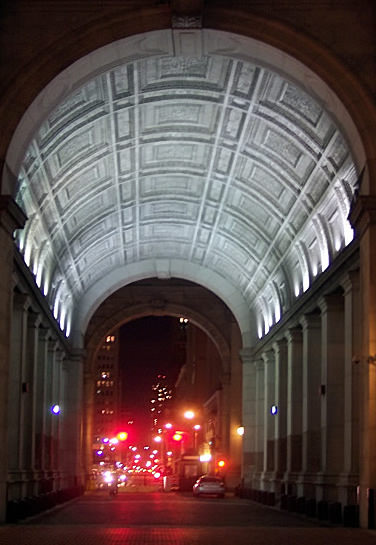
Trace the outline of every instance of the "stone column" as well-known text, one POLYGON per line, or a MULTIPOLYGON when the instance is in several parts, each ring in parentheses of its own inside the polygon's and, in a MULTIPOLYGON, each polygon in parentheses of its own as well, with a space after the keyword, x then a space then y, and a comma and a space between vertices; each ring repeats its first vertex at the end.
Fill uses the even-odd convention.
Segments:
POLYGON ((376 197, 359 195, 351 211, 350 217, 351 223, 355 226, 356 234, 360 242, 360 265, 361 327, 360 373, 361 403, 360 422, 361 434, 359 500, 360 504, 360 526, 375 528, 376 524, 376 388, 376 284, 376 197))
POLYGON ((264 364, 262 360, 258 360, 255 362, 256 368, 256 428, 255 432, 256 452, 256 473, 253 488, 260 489, 261 483, 261 477, 263 469, 264 456, 263 452, 264 448, 264 379, 264 364))
POLYGON ((300 328, 292 328, 287 331, 286 336, 288 345, 288 363, 287 386, 287 455, 286 472, 284 477, 287 487, 287 493, 295 496, 297 492, 295 483, 302 464, 302 332, 300 328))
POLYGON ((221 417, 219 423, 219 437, 221 437, 220 444, 222 452, 229 452, 230 448, 230 403, 231 387, 230 383, 231 379, 229 373, 222 373, 221 412, 221 417))
POLYGON ((264 363, 264 423, 263 466, 263 473, 264 489, 271 491, 272 485, 269 483, 272 478, 272 472, 274 468, 275 424, 275 415, 272 414, 271 409, 272 405, 275 405, 275 358, 273 349, 263 353, 262 356, 264 363))
POLYGON ((63 427, 62 434, 62 463, 65 469, 66 483, 70 487, 84 484, 83 467, 83 439, 82 435, 83 411, 83 363, 84 355, 82 351, 78 351, 63 362, 64 381, 64 395, 63 400, 62 423, 63 427))
POLYGON ((24 387, 22 383, 22 371, 25 367, 25 363, 27 347, 26 345, 27 335, 28 311, 30 304, 30 300, 29 296, 21 294, 14 294, 14 303, 12 325, 12 347, 11 364, 9 378, 9 406, 8 429, 8 445, 9 467, 14 470, 20 470, 22 466, 20 455, 22 442, 21 427, 21 398, 23 393, 24 387))
POLYGON ((338 501, 337 490, 339 475, 343 470, 344 460, 344 299, 343 295, 329 295, 319 299, 319 304, 322 315, 321 398, 321 471, 317 483, 317 500, 338 501))
POLYGON ((344 337, 344 396, 345 400, 344 409, 344 459, 343 472, 339 480, 339 499, 343 505, 355 505, 357 501, 357 487, 359 483, 359 454, 360 434, 359 423, 360 401, 360 375, 361 331, 359 271, 350 271, 342 281, 342 286, 344 290, 344 326, 345 330, 344 337))
POLYGON ((35 457, 37 445, 36 442, 36 425, 37 403, 38 358, 39 328, 41 321, 41 314, 29 311, 28 320, 26 365, 23 371, 23 379, 22 381, 25 385, 25 396, 23 396, 22 417, 22 431, 24 439, 22 457, 25 474, 25 485, 24 496, 33 496, 38 494, 35 471, 35 465, 36 461, 35 457))
POLYGON ((23 440, 23 436, 21 432, 23 424, 22 419, 22 398, 25 394, 22 382, 22 372, 25 366, 27 348, 26 344, 27 336, 28 310, 30 303, 30 298, 26 295, 15 293, 13 301, 13 311, 11 341, 11 364, 9 369, 8 428, 8 500, 17 499, 22 496, 22 489, 21 485, 23 464, 21 457, 23 440))
POLYGON ((47 400, 46 396, 47 392, 46 386, 47 378, 48 343, 49 341, 50 329, 41 327, 39 330, 38 355, 37 364, 36 391, 36 419, 35 423, 36 429, 35 456, 35 468, 40 471, 40 478, 44 479, 45 475, 46 453, 46 428, 47 414, 49 409, 47 405, 47 400))
POLYGON ((241 350, 240 355, 243 366, 242 394, 243 398, 243 405, 242 414, 244 430, 243 443, 243 463, 242 474, 244 487, 248 488, 252 488, 252 480, 256 470, 256 460, 257 456, 256 443, 257 428, 256 411, 256 367, 250 350, 241 350))
POLYGON ((240 332, 237 324, 231 320, 231 337, 229 358, 224 357, 224 365, 227 365, 226 360, 228 359, 228 364, 230 371, 231 382, 230 387, 230 445, 229 454, 231 462, 228 473, 228 481, 230 486, 237 487, 242 481, 242 462, 243 440, 244 436, 239 436, 238 431, 239 426, 243 424, 243 420, 242 409, 243 405, 242 390, 242 369, 243 365, 239 353, 242 342, 240 332))
POLYGON ((315 496, 315 491, 314 482, 316 478, 316 474, 320 469, 320 461, 321 451, 320 447, 321 431, 320 406, 321 366, 321 318, 320 314, 305 314, 300 321, 302 326, 303 344, 303 364, 302 387, 303 394, 302 405, 302 471, 299 477, 298 495, 313 499, 315 496))
POLYGON ((53 430, 55 418, 50 409, 55 402, 53 395, 53 370, 57 346, 57 342, 49 338, 47 354, 46 375, 46 405, 47 411, 46 420, 45 443, 45 467, 52 475, 54 470, 53 461, 53 438, 54 434, 53 430))
POLYGON ((85 468, 91 468, 93 463, 93 451, 94 427, 93 425, 95 416, 94 411, 95 382, 94 373, 86 372, 84 374, 84 401, 85 407, 84 411, 85 433, 85 440, 84 444, 85 448, 85 468))
POLYGON ((274 455, 274 467, 275 491, 279 496, 281 492, 281 480, 286 470, 287 452, 287 360, 287 343, 286 339, 277 340, 273 345, 275 356, 275 402, 277 409, 277 413, 275 416, 275 432, 274 455))
POLYGON ((61 407, 61 413, 56 417, 52 414, 52 444, 51 461, 54 472, 54 486, 57 488, 63 488, 66 483, 66 473, 64 463, 64 454, 66 446, 64 443, 64 431, 65 397, 65 374, 63 369, 64 365, 65 352, 63 351, 58 342, 56 342, 53 351, 52 382, 52 404, 58 403, 61 407))
POLYGON ((1 250, 0 271, 0 372, 1 379, 0 384, 0 443, 2 447, 0 451, 0 523, 5 521, 7 496, 7 481, 8 465, 7 458, 8 450, 7 446, 8 424, 8 377, 11 354, 11 337, 13 285, 13 265, 14 249, 13 232, 17 229, 23 228, 26 220, 26 216, 10 196, 0 195, 0 246, 1 250))

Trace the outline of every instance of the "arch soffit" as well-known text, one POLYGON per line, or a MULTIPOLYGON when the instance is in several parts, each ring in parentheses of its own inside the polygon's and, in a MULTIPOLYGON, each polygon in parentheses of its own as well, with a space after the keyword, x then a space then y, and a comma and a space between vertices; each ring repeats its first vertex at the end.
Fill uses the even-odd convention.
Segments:
POLYGON ((98 345, 109 332, 124 324, 133 320, 152 315, 157 316, 169 316, 178 317, 182 315, 188 318, 190 322, 205 332, 217 348, 222 364, 222 369, 224 374, 230 373, 230 348, 227 341, 214 323, 201 314, 187 306, 168 302, 161 308, 156 308, 147 303, 139 304, 120 310, 107 319, 102 322, 100 326, 88 340, 86 347, 87 353, 87 363, 91 365, 97 349, 98 345))
MULTIPOLYGON (((113 271, 94 285, 84 296, 79 308, 79 313, 74 320, 75 328, 74 344, 80 345, 90 320, 97 309, 109 296, 119 289, 134 282, 150 278, 179 278, 193 282, 209 290, 225 303, 233 314, 240 330, 243 346, 251 346, 255 339, 255 331, 252 320, 252 315, 246 302, 238 290, 219 275, 196 264, 177 260, 165 261, 148 260, 141 263, 129 265, 113 271)), ((205 331, 209 334, 210 329, 207 325, 205 331)), ((178 314, 183 311, 176 310, 178 314)))

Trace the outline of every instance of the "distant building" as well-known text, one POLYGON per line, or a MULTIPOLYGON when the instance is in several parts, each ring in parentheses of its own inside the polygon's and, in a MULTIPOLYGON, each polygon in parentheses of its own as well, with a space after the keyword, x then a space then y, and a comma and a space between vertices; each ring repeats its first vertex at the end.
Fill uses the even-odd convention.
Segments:
POLYGON ((108 335, 107 335, 97 353, 95 365, 95 384, 94 407, 93 438, 93 448, 95 452, 100 447, 102 439, 114 435, 117 431, 117 427, 119 423, 120 385, 119 362, 119 347, 118 330, 108 335))
POLYGON ((150 410, 152 421, 152 430, 157 431, 161 424, 161 418, 170 405, 172 398, 172 388, 168 381, 167 376, 162 374, 158 374, 156 378, 156 382, 152 387, 152 397, 150 401, 150 410))

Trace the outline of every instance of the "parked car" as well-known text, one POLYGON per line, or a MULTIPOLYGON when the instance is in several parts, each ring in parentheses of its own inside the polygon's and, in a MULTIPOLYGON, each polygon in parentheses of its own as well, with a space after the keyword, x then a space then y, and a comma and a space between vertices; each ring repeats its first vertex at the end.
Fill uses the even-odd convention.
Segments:
POLYGON ((214 495, 221 498, 225 497, 225 485, 223 480, 221 477, 209 475, 202 475, 196 482, 193 486, 193 494, 196 498, 201 495, 214 495))

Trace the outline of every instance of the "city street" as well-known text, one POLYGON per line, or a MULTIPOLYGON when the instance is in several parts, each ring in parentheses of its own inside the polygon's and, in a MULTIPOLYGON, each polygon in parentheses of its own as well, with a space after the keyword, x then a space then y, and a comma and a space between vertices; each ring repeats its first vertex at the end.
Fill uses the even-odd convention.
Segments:
POLYGON ((317 522, 229 495, 225 499, 209 498, 193 498, 190 493, 136 492, 122 491, 113 499, 105 491, 95 491, 42 515, 15 525, 0 526, 0 545, 92 545, 96 544, 107 545, 300 545, 376 545, 376 531, 320 526, 317 522))

